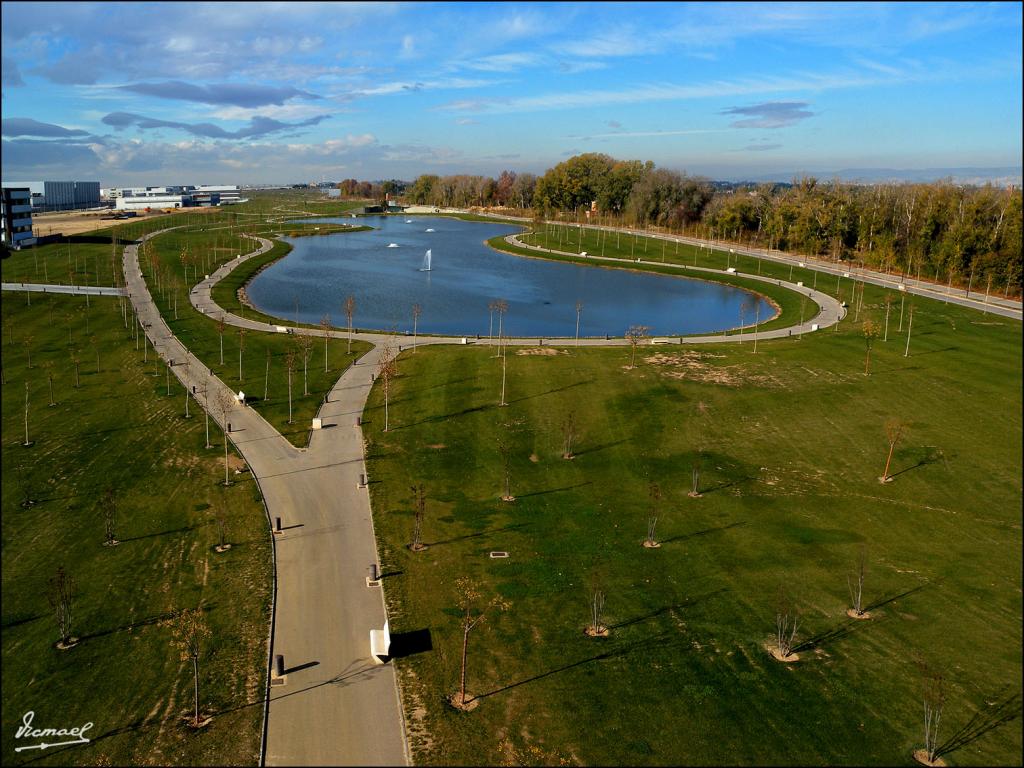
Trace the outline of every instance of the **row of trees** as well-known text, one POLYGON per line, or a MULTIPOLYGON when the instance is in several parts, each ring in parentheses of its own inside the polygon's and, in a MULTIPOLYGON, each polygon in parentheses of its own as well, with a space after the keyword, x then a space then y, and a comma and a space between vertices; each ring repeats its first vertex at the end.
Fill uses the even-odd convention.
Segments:
POLYGON ((667 229, 678 233, 724 240, 807 255, 861 263, 866 266, 969 287, 1002 289, 1006 293, 1019 293, 1022 274, 1022 196, 1019 188, 961 186, 945 181, 923 184, 858 185, 805 177, 788 184, 763 184, 718 191, 708 180, 661 168, 648 161, 616 159, 606 154, 586 153, 568 159, 547 170, 541 177, 504 170, 499 177, 421 175, 403 192, 406 202, 444 207, 509 207, 532 211, 535 218, 558 218, 570 213, 573 220, 667 229))

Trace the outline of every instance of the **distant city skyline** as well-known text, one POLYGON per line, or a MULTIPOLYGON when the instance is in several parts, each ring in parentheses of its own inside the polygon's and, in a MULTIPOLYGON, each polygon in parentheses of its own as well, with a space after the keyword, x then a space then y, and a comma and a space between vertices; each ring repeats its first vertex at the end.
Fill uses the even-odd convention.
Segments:
POLYGON ((935 169, 965 169, 979 179, 1020 180, 1022 145, 1021 5, 1017 3, 810 4, 796 3, 513 4, 265 3, 2 3, 2 172, 4 179, 99 179, 104 186, 189 183, 281 184, 317 180, 411 178, 423 173, 497 175, 502 169, 538 173, 575 154, 594 151, 718 179, 763 179, 863 169, 864 180, 885 180, 890 168, 911 179, 935 169))

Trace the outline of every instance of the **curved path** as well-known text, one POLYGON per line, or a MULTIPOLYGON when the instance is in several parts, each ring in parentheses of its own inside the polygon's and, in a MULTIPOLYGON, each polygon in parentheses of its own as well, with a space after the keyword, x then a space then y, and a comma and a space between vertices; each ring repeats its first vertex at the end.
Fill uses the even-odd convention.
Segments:
MULTIPOLYGON (((324 331, 318 328, 293 328, 284 319, 275 324, 243 318, 227 312, 214 302, 211 295, 213 286, 247 259, 265 253, 273 246, 266 238, 254 237, 261 244, 259 249, 228 262, 195 286, 190 294, 190 301, 199 311, 217 318, 223 317, 228 324, 255 330, 275 332, 278 327, 289 327, 290 332, 337 338, 348 338, 348 331, 324 331)), ((758 340, 780 338, 812 332, 816 324, 819 330, 833 325, 845 316, 846 311, 836 299, 825 293, 782 280, 738 272, 735 276, 777 285, 807 296, 817 305, 817 311, 802 324, 756 332, 758 340)), ((669 337, 673 342, 687 344, 728 343, 741 341, 739 335, 724 335, 720 333, 714 335, 669 337)), ((375 345, 389 341, 401 342, 405 347, 404 337, 381 333, 354 332, 352 337, 375 345)), ((580 337, 579 346, 596 346, 629 345, 628 339, 619 336, 609 339, 580 337)), ((418 336, 417 344, 461 344, 462 337, 418 336)), ((665 267, 661 262, 645 261, 632 262, 610 257, 586 257, 590 259, 628 266, 636 264, 665 267)), ((674 265, 682 273, 724 274, 719 270, 674 265)), ((512 245, 539 252, 562 253, 523 244, 514 239, 517 235, 510 235, 505 239, 512 245)), ((537 337, 509 338, 504 341, 512 345, 538 345, 537 337)), ((557 345, 576 344, 572 337, 544 337, 557 345)), ((744 339, 754 339, 755 332, 743 333, 744 339)), ((485 339, 475 343, 487 343, 485 339)))
MULTIPOLYGON (((944 287, 938 283, 917 279, 908 275, 892 274, 825 261, 818 257, 803 256, 781 251, 750 247, 726 241, 712 241, 695 237, 648 231, 638 231, 631 228, 553 220, 547 220, 546 224, 620 233, 710 248, 722 252, 728 249, 731 253, 769 260, 793 266, 798 266, 839 277, 858 280, 894 290, 898 290, 1019 320, 1024 316, 1021 301, 988 294, 976 288, 972 291, 962 288, 944 287)), ((450 213, 464 213, 490 218, 523 222, 528 230, 532 224, 533 219, 476 211, 454 211, 450 213)))
MULTIPOLYGON (((313 432, 308 448, 296 449, 256 412, 235 403, 222 410, 218 403, 232 396, 232 390, 214 376, 171 333, 152 300, 138 264, 138 245, 129 245, 123 254, 126 289, 151 340, 182 382, 218 422, 230 421, 232 440, 258 481, 271 519, 281 518, 284 532, 275 538, 276 595, 271 654, 284 654, 286 671, 284 685, 271 684, 265 736, 265 762, 269 765, 396 765, 410 762, 393 666, 376 666, 369 658, 368 629, 381 627, 387 617, 381 589, 365 587, 369 564, 378 562, 367 490, 358 488, 359 475, 365 473, 362 433, 355 423, 365 404, 380 351, 377 346, 341 375, 318 414, 326 428, 313 432)), ((278 325, 240 317, 222 310, 211 298, 212 287, 242 262, 267 252, 273 244, 265 238, 253 237, 260 247, 225 264, 191 290, 190 302, 201 312, 249 329, 276 333, 278 325)), ((820 307, 817 316, 800 327, 757 332, 759 338, 777 338, 811 330, 812 321, 824 327, 842 318, 843 310, 832 297, 780 281, 745 275, 805 292, 820 307)), ((378 345, 395 338, 387 333, 356 333, 353 337, 378 345)), ((736 341, 736 336, 687 337, 684 343, 716 343, 736 341)), ((461 337, 420 337, 419 344, 460 344, 461 337)), ((580 339, 582 345, 628 344, 620 339, 580 339)), ((290 328, 291 332, 322 336, 326 332, 312 328, 290 328)), ((511 344, 535 344, 534 338, 508 339, 511 344)), ((330 337, 345 338, 347 331, 328 331, 330 337)))
POLYGON ((174 338, 153 302, 138 265, 137 245, 129 245, 123 254, 127 291, 151 340, 186 388, 196 387, 196 398, 218 422, 230 421, 232 440, 257 479, 271 520, 280 516, 284 532, 275 538, 276 602, 271 653, 284 655, 286 673, 283 685, 271 684, 264 756, 267 765, 403 765, 409 762, 394 667, 376 665, 369 657, 369 629, 382 627, 386 618, 382 589, 366 587, 365 576, 377 557, 367 490, 357 488, 360 473, 364 473, 361 430, 354 426, 369 391, 377 353, 376 348, 341 375, 319 415, 330 428, 315 432, 307 449, 296 449, 254 410, 235 404, 222 413, 217 402, 232 392, 174 338))

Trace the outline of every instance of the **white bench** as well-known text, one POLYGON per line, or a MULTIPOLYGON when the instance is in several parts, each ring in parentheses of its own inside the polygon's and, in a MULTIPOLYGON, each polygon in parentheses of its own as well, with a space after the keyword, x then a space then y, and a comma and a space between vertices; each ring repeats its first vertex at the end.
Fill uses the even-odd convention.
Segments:
POLYGON ((391 640, 389 630, 389 623, 387 620, 382 630, 370 629, 370 639, 371 655, 375 663, 383 664, 389 653, 390 644, 391 640))

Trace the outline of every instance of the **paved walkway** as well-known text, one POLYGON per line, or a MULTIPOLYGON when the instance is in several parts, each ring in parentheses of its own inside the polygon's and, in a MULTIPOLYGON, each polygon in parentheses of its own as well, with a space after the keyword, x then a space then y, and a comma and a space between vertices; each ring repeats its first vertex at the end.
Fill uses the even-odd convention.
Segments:
MULTIPOLYGON (((805 268, 839 277, 861 280, 876 285, 944 301, 1019 320, 1024 316, 1020 301, 986 293, 979 284, 971 289, 944 287, 939 284, 898 274, 889 274, 823 260, 819 258, 803 256, 779 251, 749 247, 727 242, 703 240, 699 238, 648 231, 640 232, 633 229, 583 223, 582 228, 642 236, 669 242, 676 242, 754 257, 805 268)), ((509 219, 522 222, 529 229, 532 223, 532 219, 477 212, 472 212, 476 215, 499 219, 509 219)), ((547 221, 548 224, 570 227, 582 225, 564 221, 547 221)), ((531 247, 519 243, 520 247, 531 247)))
POLYGON ((3 282, 2 291, 22 291, 65 294, 103 296, 127 296, 127 289, 111 287, 70 285, 23 283, 11 283, 3 282))
POLYGON ((296 449, 254 410, 234 404, 222 415, 217 401, 232 392, 174 338, 153 303, 138 265, 137 246, 127 246, 123 258, 127 289, 150 338, 186 388, 195 387, 197 399, 218 422, 231 422, 231 438, 258 481, 271 521, 280 516, 284 533, 275 537, 276 603, 271 653, 284 655, 286 671, 284 685, 271 685, 264 758, 267 765, 403 765, 409 762, 394 666, 373 664, 369 652, 369 629, 382 627, 386 618, 382 589, 366 587, 365 576, 377 557, 367 490, 357 488, 360 473, 364 473, 361 430, 354 426, 356 416, 362 413, 377 355, 375 349, 342 375, 319 414, 326 428, 315 433, 307 449, 296 449))

